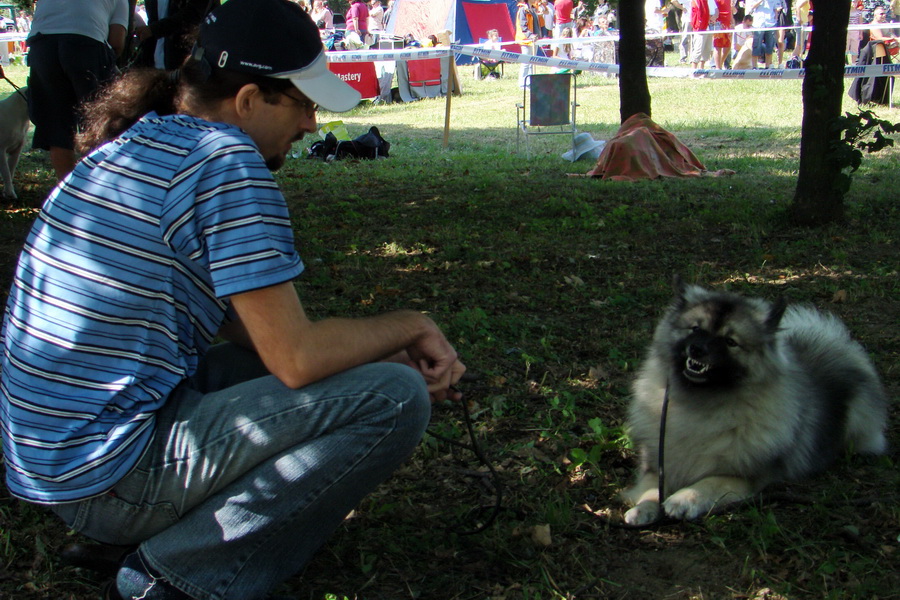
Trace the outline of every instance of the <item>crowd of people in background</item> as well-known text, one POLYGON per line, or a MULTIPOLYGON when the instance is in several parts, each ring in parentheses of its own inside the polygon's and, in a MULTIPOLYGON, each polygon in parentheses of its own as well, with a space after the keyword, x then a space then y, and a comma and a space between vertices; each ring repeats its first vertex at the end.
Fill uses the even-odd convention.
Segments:
MULTIPOLYGON (((680 60, 696 69, 713 68, 719 69, 798 68, 808 48, 815 0, 644 0, 648 45, 664 43, 665 34, 679 50, 680 60)), ((617 65, 616 13, 607 0, 600 0, 590 12, 583 0, 518 0, 514 21, 514 40, 503 40, 494 32, 490 46, 499 49, 506 43, 518 43, 524 53, 534 53, 538 47, 553 57, 617 65), (549 37, 557 40, 550 44, 540 44, 549 37)), ((60 0, 41 1, 34 23, 24 10, 18 16, 16 28, 28 32, 32 64, 32 121, 36 124, 35 147, 49 149, 58 177, 63 178, 75 164, 71 141, 75 125, 74 117, 54 117, 47 124, 49 106, 66 115, 112 73, 112 64, 123 51, 119 44, 110 45, 105 22, 94 31, 86 29, 83 36, 114 52, 103 52, 104 66, 94 65, 91 88, 66 90, 49 80, 42 88, 40 72, 53 67, 41 58, 54 52, 46 47, 59 27, 40 18, 41 9, 57 18, 60 13, 55 7, 60 0)), ((191 45, 189 33, 195 28, 210 5, 209 0, 145 0, 131 18, 130 65, 174 69, 189 55, 191 45)), ((394 0, 354 0, 339 23, 326 0, 293 0, 311 16, 328 50, 348 50, 374 47, 390 22, 394 0)), ((861 64, 884 59, 863 52, 873 40, 895 48, 899 27, 849 29, 846 49, 847 63, 861 64)), ((850 25, 900 21, 900 0, 846 0, 850 2, 850 25)), ((434 46, 450 42, 452 31, 418 40, 408 36, 400 44, 407 46, 434 46)), ((126 0, 104 0, 109 12, 126 0)), ((519 77, 524 81, 532 66, 524 64, 519 77)))

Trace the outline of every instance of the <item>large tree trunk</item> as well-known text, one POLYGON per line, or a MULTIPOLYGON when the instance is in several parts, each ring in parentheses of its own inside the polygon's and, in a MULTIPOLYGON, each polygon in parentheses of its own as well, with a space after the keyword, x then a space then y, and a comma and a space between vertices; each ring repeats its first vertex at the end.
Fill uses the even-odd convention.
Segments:
POLYGON ((646 73, 646 54, 644 30, 645 26, 644 2, 632 0, 618 2, 618 19, 620 27, 619 56, 620 74, 619 78, 620 98, 620 117, 622 122, 636 113, 651 115, 651 102, 646 73))
POLYGON ((799 176, 791 211, 794 222, 804 225, 820 225, 841 220, 843 216, 843 202, 846 186, 840 178, 840 166, 830 155, 834 146, 840 139, 840 133, 832 127, 841 114, 844 86, 844 57, 849 17, 849 3, 844 1, 815 2, 814 27, 809 54, 804 66, 806 71, 802 89, 803 107, 799 176))

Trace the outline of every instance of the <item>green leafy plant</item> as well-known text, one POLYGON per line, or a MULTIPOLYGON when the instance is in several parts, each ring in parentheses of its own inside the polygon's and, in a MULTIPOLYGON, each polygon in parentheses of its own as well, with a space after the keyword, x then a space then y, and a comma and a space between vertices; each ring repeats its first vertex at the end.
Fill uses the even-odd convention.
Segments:
POLYGON ((838 184, 843 187, 845 194, 849 189, 852 178, 851 174, 857 171, 861 165, 864 151, 870 154, 894 145, 894 139, 886 136, 900 131, 900 123, 894 123, 880 118, 873 112, 869 110, 864 110, 857 113, 847 112, 836 120, 834 127, 840 134, 840 140, 835 143, 831 153, 831 157, 837 167, 841 169, 841 174, 838 179, 838 184))

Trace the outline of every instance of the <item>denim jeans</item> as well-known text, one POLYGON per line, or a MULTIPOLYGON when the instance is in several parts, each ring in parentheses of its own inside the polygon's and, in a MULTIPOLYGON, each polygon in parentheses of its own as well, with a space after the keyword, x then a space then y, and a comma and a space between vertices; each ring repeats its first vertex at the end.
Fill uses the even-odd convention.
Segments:
MULTIPOLYGON (((753 33, 753 56, 764 59, 769 55, 773 54, 776 46, 776 39, 775 32, 770 30, 760 32, 758 31, 753 33)), ((771 64, 766 66, 771 68, 771 64)))
POLYGON ((74 529, 94 539, 111 544, 138 544, 147 563, 175 586, 198 600, 251 600, 263 598, 274 586, 299 571, 361 499, 392 473, 411 454, 423 434, 430 417, 430 404, 425 382, 419 373, 400 364, 378 363, 361 366, 297 390, 287 388, 267 372, 255 354, 228 344, 214 347, 196 376, 174 391, 168 403, 158 412, 156 435, 137 467, 107 494, 79 502, 51 507, 74 529))

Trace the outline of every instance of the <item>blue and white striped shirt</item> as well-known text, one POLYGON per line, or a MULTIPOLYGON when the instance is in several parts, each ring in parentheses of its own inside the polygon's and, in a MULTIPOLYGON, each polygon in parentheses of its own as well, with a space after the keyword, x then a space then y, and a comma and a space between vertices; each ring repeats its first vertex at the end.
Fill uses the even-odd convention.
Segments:
POLYGON ((293 280, 302 271, 284 199, 252 140, 237 127, 183 116, 159 117, 151 113, 120 137, 87 156, 48 199, 24 246, 4 316, 0 384, 0 421, 9 492, 26 500, 49 503, 74 501, 106 492, 137 463, 154 432, 154 413, 179 383, 193 374, 224 320, 228 296, 293 280))

